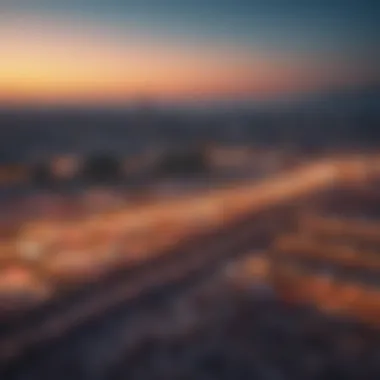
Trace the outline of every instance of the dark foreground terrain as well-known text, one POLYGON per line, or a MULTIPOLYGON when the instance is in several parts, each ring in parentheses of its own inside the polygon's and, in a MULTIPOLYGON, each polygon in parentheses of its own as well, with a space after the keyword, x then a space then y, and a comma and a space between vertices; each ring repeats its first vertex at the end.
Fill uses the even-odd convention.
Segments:
POLYGON ((3 378, 10 379, 191 379, 378 379, 380 375, 380 333, 360 324, 326 316, 311 308, 291 306, 275 298, 268 289, 255 287, 239 289, 227 280, 223 270, 214 277, 173 297, 154 297, 132 314, 126 306, 104 320, 87 326, 80 333, 58 343, 35 356, 31 356, 12 372, 4 373, 3 378))

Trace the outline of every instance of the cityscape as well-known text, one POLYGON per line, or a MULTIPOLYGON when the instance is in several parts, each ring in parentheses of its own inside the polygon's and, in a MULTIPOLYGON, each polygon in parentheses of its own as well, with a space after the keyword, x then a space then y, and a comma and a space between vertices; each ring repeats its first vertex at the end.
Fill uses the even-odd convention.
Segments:
POLYGON ((380 378, 380 59, 378 41, 380 8, 370 1, 333 1, 305 4, 295 1, 223 0, 206 2, 181 0, 84 2, 50 0, 0 3, 0 255, 0 379, 144 380, 217 379, 278 380, 334 379, 373 380, 380 378))

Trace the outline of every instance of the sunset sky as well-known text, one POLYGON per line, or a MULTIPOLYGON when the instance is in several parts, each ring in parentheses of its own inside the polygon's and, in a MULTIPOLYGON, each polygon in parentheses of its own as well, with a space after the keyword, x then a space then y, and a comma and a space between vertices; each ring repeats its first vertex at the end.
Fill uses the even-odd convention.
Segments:
POLYGON ((108 0, 98 1, 94 0, 36 1, 0 0, 0 103, 36 103, 40 104, 61 103, 121 103, 140 97, 174 100, 179 99, 244 98, 260 99, 292 93, 309 92, 376 82, 380 77, 380 56, 378 46, 380 6, 377 1, 323 0, 318 1, 254 0, 108 0))

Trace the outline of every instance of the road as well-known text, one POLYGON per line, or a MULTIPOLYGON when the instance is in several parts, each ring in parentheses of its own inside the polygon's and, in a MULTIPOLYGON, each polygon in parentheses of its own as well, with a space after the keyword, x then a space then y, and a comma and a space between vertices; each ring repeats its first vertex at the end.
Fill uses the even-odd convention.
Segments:
POLYGON ((254 249, 261 249, 267 246, 277 231, 278 226, 283 225, 288 216, 289 208, 277 209, 253 215, 194 241, 190 241, 175 250, 162 255, 153 262, 149 262, 136 268, 123 271, 92 288, 49 306, 17 321, 8 322, 7 327, 3 326, 0 342, 0 358, 2 362, 2 369, 6 370, 10 364, 14 368, 23 368, 22 362, 31 354, 39 356, 38 352, 51 352, 51 347, 59 345, 62 340, 73 339, 79 343, 87 333, 88 326, 107 324, 121 308, 127 315, 131 315, 149 300, 169 298, 181 291, 194 286, 214 272, 215 268, 239 256, 246 254, 254 249))
MULTIPOLYGON (((312 193, 334 185, 340 178, 340 172, 337 167, 327 162, 308 166, 255 186, 233 191, 229 189, 212 196, 207 196, 200 202, 190 201, 190 205, 204 206, 210 202, 216 207, 224 207, 229 216, 229 221, 214 231, 208 232, 201 237, 184 241, 179 246, 148 261, 131 268, 121 269, 99 282, 63 299, 55 299, 44 307, 12 321, 5 321, 1 327, 0 344, 0 369, 4 379, 19 378, 20 373, 33 367, 35 371, 39 372, 39 363, 45 363, 63 352, 69 352, 73 347, 80 346, 92 336, 93 332, 112 325, 115 317, 130 318, 148 305, 159 301, 165 302, 194 287, 212 275, 217 268, 235 258, 249 253, 256 249, 262 250, 268 247, 274 236, 281 230, 292 224, 295 209, 302 206, 304 201, 312 193)), ((150 216, 156 219, 164 210, 159 206, 150 216)), ((182 205, 174 203, 168 212, 176 214, 176 208, 182 205)))

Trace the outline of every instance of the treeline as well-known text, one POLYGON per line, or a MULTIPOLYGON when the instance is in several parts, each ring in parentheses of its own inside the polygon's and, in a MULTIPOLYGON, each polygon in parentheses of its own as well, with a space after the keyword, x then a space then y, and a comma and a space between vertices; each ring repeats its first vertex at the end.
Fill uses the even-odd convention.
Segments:
POLYGON ((301 104, 228 110, 223 107, 205 112, 170 110, 166 112, 151 112, 147 110, 136 112, 78 111, 52 112, 0 111, 0 163, 3 155, 27 160, 41 153, 47 154, 72 150, 83 152, 111 148, 119 152, 139 150, 150 144, 164 144, 185 145, 190 142, 202 142, 211 141, 217 143, 237 144, 248 143, 273 146, 289 144, 308 150, 339 146, 377 146, 380 141, 380 91, 367 100, 361 96, 355 97, 344 94, 340 97, 319 99, 301 104))
POLYGON ((206 149, 200 148, 194 149, 182 149, 170 150, 158 155, 153 162, 145 163, 143 156, 125 159, 111 153, 97 153, 84 158, 64 158, 53 160, 46 160, 28 164, 16 164, 0 166, 0 181, 4 183, 23 182, 27 182, 38 187, 58 186, 68 184, 111 185, 133 182, 143 178, 147 179, 170 178, 180 178, 205 175, 209 170, 209 163, 206 149), (129 164, 134 159, 134 165, 129 164))

